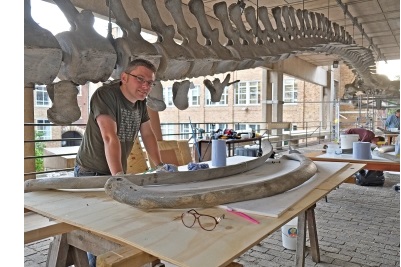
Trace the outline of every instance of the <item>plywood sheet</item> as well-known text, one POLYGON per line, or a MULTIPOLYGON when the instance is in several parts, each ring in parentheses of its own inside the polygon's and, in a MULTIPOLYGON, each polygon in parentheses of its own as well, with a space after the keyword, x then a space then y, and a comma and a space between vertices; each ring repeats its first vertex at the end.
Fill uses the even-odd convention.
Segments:
POLYGON ((351 160, 355 161, 355 160, 359 161, 363 161, 370 162, 368 161, 375 162, 381 161, 386 162, 393 162, 389 160, 378 156, 373 154, 372 155, 372 159, 361 159, 363 160, 353 158, 353 155, 351 154, 346 154, 334 155, 325 153, 325 154, 320 155, 316 156, 319 158, 330 159, 336 158, 335 159, 347 160, 351 160))
POLYGON ((278 217, 299 201, 314 189, 334 175, 334 174, 348 165, 348 163, 338 162, 315 162, 319 171, 310 179, 308 181, 297 187, 284 193, 269 197, 260 199, 233 203, 225 205, 221 205, 220 207, 225 208, 230 207, 240 211, 256 214, 274 217, 278 217))

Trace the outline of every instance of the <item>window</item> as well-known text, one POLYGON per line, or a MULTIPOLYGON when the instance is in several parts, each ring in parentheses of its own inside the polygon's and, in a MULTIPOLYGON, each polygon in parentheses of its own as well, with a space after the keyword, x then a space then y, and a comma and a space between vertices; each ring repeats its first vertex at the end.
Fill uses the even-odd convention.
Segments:
POLYGON ((47 107, 51 106, 51 101, 47 92, 46 85, 35 85, 35 102, 36 106, 43 107, 47 107))
POLYGON ((239 124, 235 124, 235 131, 247 131, 251 129, 252 129, 252 131, 256 133, 256 132, 260 132, 260 125, 258 124, 243 124, 237 123, 239 124))
POLYGON ((163 100, 165 103, 167 107, 172 107, 174 105, 173 102, 173 98, 172 87, 168 87, 163 89, 163 100))
POLYGON ((192 106, 199 106, 200 104, 200 86, 198 85, 194 85, 194 88, 190 88, 189 91, 189 105, 192 106))
POLYGON ((225 87, 223 93, 221 97, 220 102, 212 102, 211 99, 211 95, 209 90, 207 88, 205 91, 205 105, 210 106, 215 105, 213 106, 222 105, 227 105, 228 103, 228 87, 225 87))
POLYGON ((244 82, 240 82, 236 84, 235 89, 235 97, 234 101, 235 105, 253 105, 260 104, 260 98, 261 82, 259 81, 248 81, 244 82))
MULTIPOLYGON (((36 133, 38 137, 40 140, 51 139, 52 134, 51 133, 51 126, 47 125, 39 125, 41 126, 36 126, 36 133)), ((46 119, 37 119, 36 122, 38 124, 50 124, 50 121, 46 119)))
POLYGON ((283 101, 287 103, 296 103, 297 101, 298 90, 297 86, 296 79, 292 78, 285 78, 283 82, 284 84, 283 101))
POLYGON ((180 134, 180 139, 188 139, 192 137, 192 129, 190 124, 189 123, 187 124, 180 124, 180 130, 181 136, 180 134))
POLYGON ((173 140, 177 139, 176 136, 172 135, 174 134, 174 125, 166 124, 161 124, 161 131, 163 136, 163 140, 173 140))

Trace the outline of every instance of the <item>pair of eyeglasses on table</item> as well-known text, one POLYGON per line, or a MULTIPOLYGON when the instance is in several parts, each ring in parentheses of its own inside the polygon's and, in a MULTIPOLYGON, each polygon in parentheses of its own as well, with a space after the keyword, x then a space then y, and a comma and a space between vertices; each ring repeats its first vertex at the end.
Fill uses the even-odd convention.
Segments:
POLYGON ((203 214, 198 213, 196 210, 192 209, 188 211, 183 213, 182 212, 181 218, 182 222, 186 227, 191 228, 194 226, 196 221, 198 222, 199 226, 203 229, 207 231, 212 231, 222 219, 224 219, 225 215, 224 214, 219 217, 214 217, 209 215, 203 214))

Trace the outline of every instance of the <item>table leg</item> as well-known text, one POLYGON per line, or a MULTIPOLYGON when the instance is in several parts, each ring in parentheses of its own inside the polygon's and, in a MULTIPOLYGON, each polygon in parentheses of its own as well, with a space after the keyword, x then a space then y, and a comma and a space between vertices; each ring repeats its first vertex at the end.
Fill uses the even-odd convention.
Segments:
POLYGON ((46 267, 64 267, 67 265, 67 261, 68 253, 69 246, 67 242, 67 238, 66 234, 61 234, 63 235, 58 235, 54 237, 53 241, 50 244, 49 251, 46 264, 46 267))
POLYGON ((320 252, 319 247, 317 234, 317 230, 315 216, 314 209, 316 205, 313 206, 306 211, 308 227, 310 243, 311 250, 312 260, 317 263, 320 262, 320 252))
POLYGON ((298 215, 298 222, 297 226, 298 232, 296 249, 295 260, 295 266, 298 267, 304 267, 305 261, 305 257, 306 237, 306 210, 298 215))
POLYGON ((316 206, 316 204, 311 207, 298 215, 298 223, 297 227, 298 229, 297 246, 296 246, 295 265, 297 267, 304 267, 305 263, 306 238, 306 229, 308 228, 310 243, 312 259, 316 263, 320 262, 320 252, 318 243, 317 230, 314 210, 316 206))

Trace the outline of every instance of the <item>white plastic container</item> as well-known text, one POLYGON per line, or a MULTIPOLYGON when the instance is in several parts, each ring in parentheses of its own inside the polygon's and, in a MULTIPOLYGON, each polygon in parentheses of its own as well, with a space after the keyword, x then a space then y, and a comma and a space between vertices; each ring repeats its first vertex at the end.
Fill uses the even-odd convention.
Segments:
POLYGON ((298 232, 297 226, 298 222, 298 217, 296 217, 290 221, 283 226, 281 227, 282 235, 282 243, 284 248, 291 250, 296 250, 296 247, 298 232))
POLYGON ((326 154, 330 155, 341 154, 341 151, 339 154, 339 149, 340 149, 338 144, 328 144, 327 147, 328 145, 326 152, 326 154))
POLYGON ((352 149, 353 147, 353 142, 358 142, 359 138, 359 135, 357 134, 342 134, 341 136, 340 134, 341 149, 352 149))

